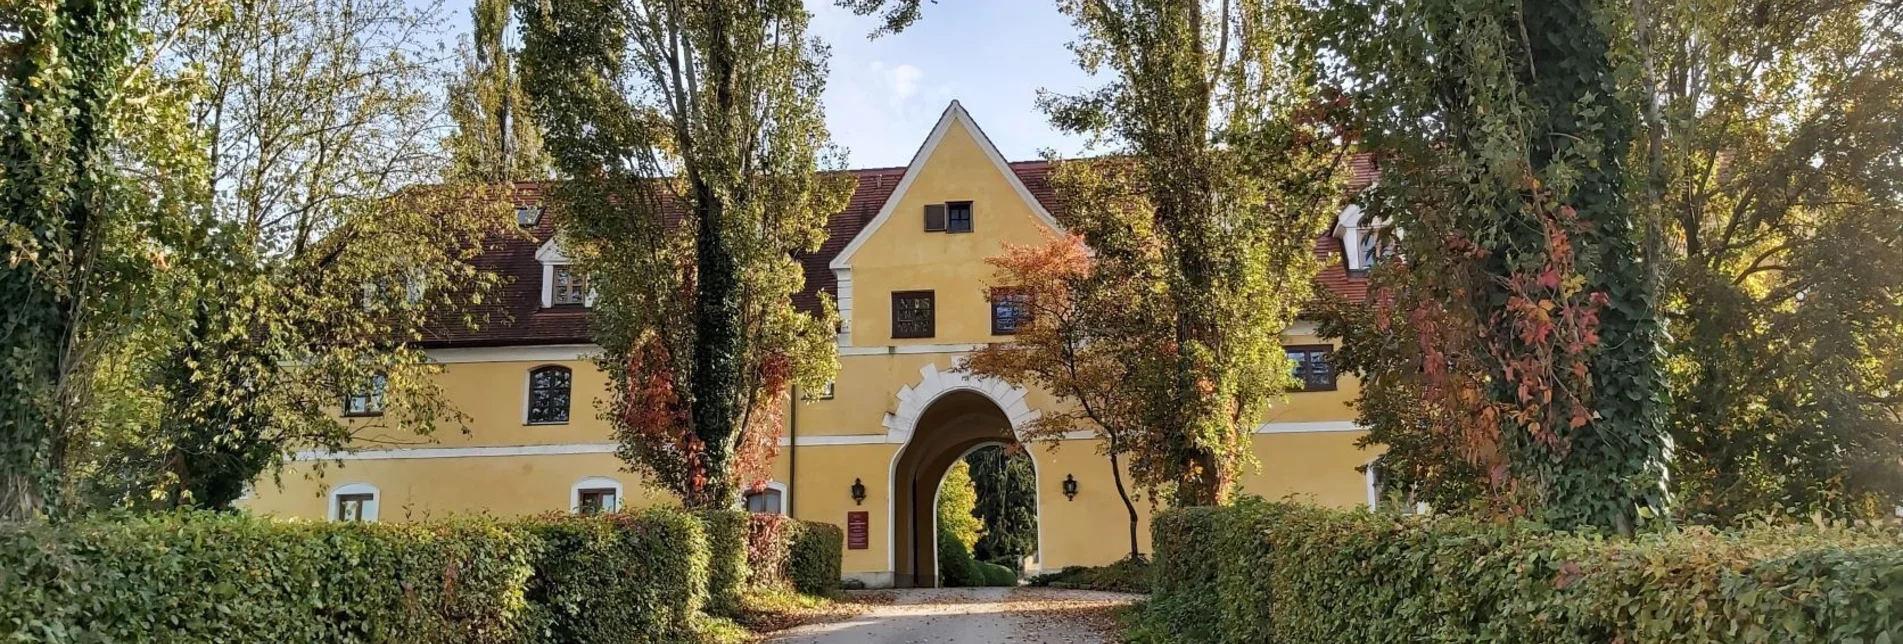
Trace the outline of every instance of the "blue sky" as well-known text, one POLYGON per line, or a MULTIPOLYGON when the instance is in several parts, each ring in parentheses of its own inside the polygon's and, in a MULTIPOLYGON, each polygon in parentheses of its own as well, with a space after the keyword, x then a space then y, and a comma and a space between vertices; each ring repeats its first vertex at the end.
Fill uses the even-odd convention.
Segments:
MULTIPOLYGON (((810 31, 832 47, 829 82, 823 99, 833 140, 848 151, 851 168, 902 166, 908 163, 949 101, 958 99, 1010 161, 1035 159, 1047 148, 1072 156, 1081 150, 1082 140, 1057 133, 1034 105, 1038 89, 1045 88, 1061 93, 1074 93, 1095 85, 1076 65, 1065 45, 1076 35, 1070 20, 1056 11, 1054 0, 945 0, 924 6, 924 20, 901 34, 868 39, 879 20, 859 17, 827 0, 805 0, 815 16, 810 31)), ((471 0, 444 0, 440 15, 447 22, 449 44, 456 42, 469 33, 471 0)))
POLYGON ((867 40, 878 21, 833 6, 830 0, 807 0, 814 14, 813 33, 831 45, 830 78, 824 99, 829 127, 836 143, 847 149, 853 167, 899 166, 908 163, 946 105, 958 99, 1009 160, 1031 160, 1047 147, 1069 156, 1080 151, 1082 140, 1057 133, 1034 104, 1039 88, 1071 94, 1096 85, 1076 65, 1066 46, 1076 31, 1051 0, 948 0, 924 6, 924 20, 901 34, 867 40))

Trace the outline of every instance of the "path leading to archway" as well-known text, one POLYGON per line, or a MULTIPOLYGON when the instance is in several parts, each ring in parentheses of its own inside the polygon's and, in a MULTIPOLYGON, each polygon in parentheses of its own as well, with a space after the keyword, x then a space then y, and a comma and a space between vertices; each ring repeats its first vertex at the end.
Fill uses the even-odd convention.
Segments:
POLYGON ((1114 610, 1139 598, 1135 595, 1027 587, 1021 588, 900 589, 871 596, 880 599, 890 598, 890 604, 877 601, 866 612, 845 620, 799 627, 781 633, 769 641, 775 644, 994 644, 1017 643, 1066 644, 1107 644, 1116 640, 1110 634, 1114 610))

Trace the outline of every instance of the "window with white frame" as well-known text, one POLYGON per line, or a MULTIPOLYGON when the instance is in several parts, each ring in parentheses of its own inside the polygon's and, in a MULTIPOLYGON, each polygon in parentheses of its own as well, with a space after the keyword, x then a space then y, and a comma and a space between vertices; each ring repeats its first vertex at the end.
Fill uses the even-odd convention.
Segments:
POLYGON ((609 513, 619 511, 623 506, 624 487, 618 480, 606 477, 587 477, 571 486, 571 511, 578 514, 586 514, 609 513))
POLYGON ((530 424, 564 424, 569 422, 571 399, 572 371, 566 367, 552 365, 535 368, 529 372, 526 411, 526 422, 530 424))
POLYGON ((378 518, 378 511, 380 491, 375 486, 365 483, 351 483, 333 488, 330 492, 329 519, 333 521, 352 522, 376 522, 378 518))
POLYGON ((387 377, 381 373, 370 377, 367 383, 358 390, 346 396, 343 406, 344 416, 357 417, 379 416, 384 413, 384 399, 387 388, 387 377))

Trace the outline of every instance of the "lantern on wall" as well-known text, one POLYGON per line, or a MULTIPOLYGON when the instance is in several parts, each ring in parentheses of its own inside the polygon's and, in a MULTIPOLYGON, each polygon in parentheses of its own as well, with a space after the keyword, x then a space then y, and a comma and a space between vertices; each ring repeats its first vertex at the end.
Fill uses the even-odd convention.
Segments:
POLYGON ((1073 500, 1078 492, 1078 484, 1073 475, 1068 474, 1062 484, 1063 493, 1069 500, 1073 500))
POLYGON ((863 505, 863 502, 866 497, 866 489, 861 480, 856 478, 854 483, 850 489, 851 495, 856 505, 863 505))

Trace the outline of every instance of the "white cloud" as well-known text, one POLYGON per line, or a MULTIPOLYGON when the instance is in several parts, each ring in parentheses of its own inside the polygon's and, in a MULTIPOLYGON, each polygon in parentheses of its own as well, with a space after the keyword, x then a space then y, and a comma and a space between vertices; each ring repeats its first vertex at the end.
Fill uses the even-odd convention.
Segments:
POLYGON ((886 74, 887 81, 891 88, 891 99, 895 105, 900 104, 917 94, 919 82, 923 74, 917 67, 909 64, 901 64, 889 70, 886 74))

